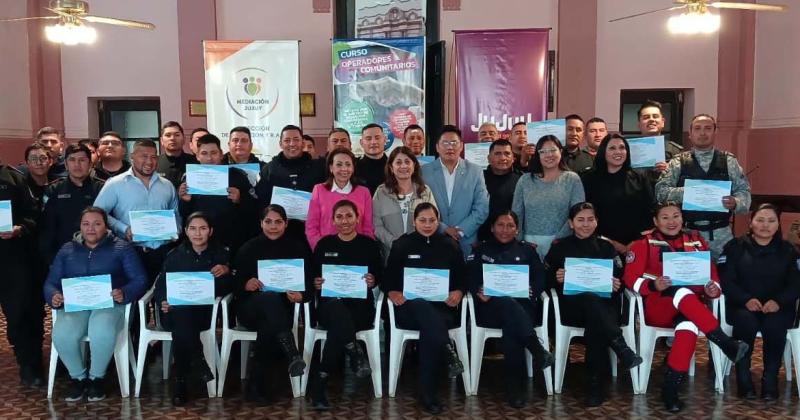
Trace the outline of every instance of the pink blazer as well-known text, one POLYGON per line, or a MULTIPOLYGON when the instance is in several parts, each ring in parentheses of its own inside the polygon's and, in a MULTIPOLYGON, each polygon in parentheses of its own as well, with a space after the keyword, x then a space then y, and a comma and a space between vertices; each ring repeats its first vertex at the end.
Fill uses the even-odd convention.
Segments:
POLYGON ((357 233, 374 238, 374 229, 372 211, 372 198, 367 188, 363 186, 354 186, 349 195, 330 191, 322 184, 316 184, 313 189, 308 211, 308 215, 305 225, 305 231, 309 244, 313 249, 322 237, 336 233, 336 229, 333 223, 333 206, 340 200, 347 199, 355 203, 359 213, 360 221, 356 229, 357 233))

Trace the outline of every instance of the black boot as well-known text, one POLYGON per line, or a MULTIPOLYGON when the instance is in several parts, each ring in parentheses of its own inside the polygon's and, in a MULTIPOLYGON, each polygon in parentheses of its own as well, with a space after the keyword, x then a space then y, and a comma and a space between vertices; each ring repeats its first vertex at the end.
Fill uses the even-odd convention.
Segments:
POLYGON ((445 352, 447 364, 448 372, 448 377, 452 379, 457 377, 464 372, 464 368, 462 364, 452 343, 448 342, 445 346, 445 352))
POLYGON ((418 401, 423 411, 435 416, 440 414, 444 411, 442 406, 439 401, 435 398, 421 397, 418 401))
POLYGON ((350 357, 350 365, 352 370, 357 378, 365 378, 370 376, 372 372, 367 355, 366 356, 364 349, 355 341, 345 345, 345 350, 350 357))
POLYGON ((193 359, 192 364, 192 370, 197 373, 202 382, 206 383, 214 380, 215 377, 203 355, 201 353, 196 355, 193 359))
POLYGON ((525 345, 526 349, 531 352, 535 361, 535 365, 542 370, 554 365, 554 356, 546 349, 545 349, 535 333, 532 336, 528 337, 527 341, 525 345))
POLYGON ((266 374, 265 370, 261 364, 256 362, 252 362, 245 390, 245 400, 260 406, 265 406, 271 404, 271 399, 266 390, 266 374))
POLYGON ((777 376, 769 376, 765 375, 762 379, 762 383, 761 398, 766 401, 774 401, 778 399, 778 389, 777 376))
POLYGON ((620 360, 623 369, 630 369, 640 365, 643 361, 641 357, 634 352, 627 344, 623 336, 620 335, 613 339, 609 344, 610 347, 615 353, 620 360))
POLYGON ((43 386, 45 382, 44 382, 42 370, 40 366, 38 367, 33 365, 27 364, 22 364, 19 368, 20 383, 25 386, 34 388, 38 388, 43 386))
POLYGON ((751 362, 750 357, 745 357, 735 364, 738 397, 744 399, 751 400, 756 398, 754 387, 750 370, 751 362))
POLYGON ((188 399, 187 396, 187 386, 185 378, 183 377, 176 376, 173 384, 172 395, 172 404, 175 406, 181 406, 185 405, 188 399))
POLYGON ((736 363, 742 359, 749 351, 749 346, 745 343, 739 340, 732 339, 731 337, 726 334, 719 327, 714 330, 706 334, 708 339, 719 347, 726 356, 734 363, 736 363))
POLYGON ((605 390, 601 382, 600 377, 596 372, 591 372, 586 385, 587 387, 587 395, 585 401, 585 405, 588 407, 597 407, 603 404, 606 399, 605 394, 605 390))
POLYGON ((683 404, 678 397, 679 388, 685 379, 686 373, 673 370, 671 367, 667 366, 666 369, 664 381, 662 388, 662 399, 666 410, 673 413, 676 413, 682 410, 683 404))
POLYGON ((282 350, 289 360, 288 372, 291 377, 297 377, 303 375, 306 365, 299 352, 295 343, 294 338, 290 331, 286 331, 277 335, 278 342, 282 350))
POLYGON ((325 372, 318 372, 313 383, 311 395, 312 409, 318 411, 325 411, 330 409, 330 405, 326 393, 326 388, 329 375, 325 372))

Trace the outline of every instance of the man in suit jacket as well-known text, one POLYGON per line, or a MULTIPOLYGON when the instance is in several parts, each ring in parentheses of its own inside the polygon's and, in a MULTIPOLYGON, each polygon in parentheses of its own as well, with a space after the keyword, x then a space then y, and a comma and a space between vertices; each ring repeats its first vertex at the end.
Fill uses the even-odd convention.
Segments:
POLYGON ((489 214, 489 199, 481 168, 477 165, 460 158, 463 148, 460 129, 451 125, 446 125, 436 144, 439 159, 428 165, 422 167, 423 179, 431 190, 440 211, 440 229, 458 242, 465 256, 471 254, 472 246, 477 240, 477 231, 489 214))

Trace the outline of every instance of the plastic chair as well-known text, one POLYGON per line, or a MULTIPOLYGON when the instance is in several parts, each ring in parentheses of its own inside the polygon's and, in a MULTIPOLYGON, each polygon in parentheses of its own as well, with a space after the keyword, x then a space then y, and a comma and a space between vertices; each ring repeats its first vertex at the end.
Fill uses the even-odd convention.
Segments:
MULTIPOLYGON (((223 394, 224 386, 232 346, 235 341, 241 341, 241 360, 240 379, 246 379, 247 363, 249 355, 249 343, 257 340, 257 332, 248 330, 238 324, 233 328, 229 328, 229 304, 233 297, 233 294, 228 294, 221 301, 223 327, 220 360, 217 379, 218 385, 217 396, 222 398, 223 394)), ((293 398, 301 397, 301 377, 289 377, 292 389, 293 398)), ((300 309, 300 304, 295 304, 292 330, 296 344, 300 309)))
MULTIPOLYGON (((502 330, 498 329, 481 327, 477 325, 474 300, 470 293, 466 295, 467 304, 470 315, 471 351, 470 374, 472 381, 471 387, 472 395, 477 395, 479 383, 485 344, 486 340, 492 338, 502 338, 502 330)), ((542 324, 534 328, 540 340, 544 343, 546 347, 549 347, 549 338, 547 329, 550 297, 543 291, 541 295, 542 303, 542 324)), ((553 395, 552 368, 548 367, 544 372, 544 378, 546 390, 548 395, 553 395)), ((525 350, 528 377, 533 377, 533 362, 531 353, 525 350)))
MULTIPOLYGON (((124 314, 124 325, 117 334, 114 352, 114 357, 117 374, 120 386, 121 397, 125 398, 129 397, 130 389, 128 364, 135 370, 136 368, 136 361, 132 354, 132 348, 129 333, 130 310, 131 304, 129 303, 125 305, 124 314)), ((51 400, 54 387, 56 368, 58 360, 58 353, 54 343, 51 348, 48 378, 48 383, 47 398, 51 400)), ((57 310, 52 308, 52 326, 56 325, 57 315, 57 310)), ((89 336, 84 336, 81 340, 84 346, 89 343, 89 336)))
MULTIPOLYGON (((380 354, 380 315, 384 297, 383 293, 379 293, 376 302, 376 307, 375 316, 373 322, 373 328, 356 332, 356 339, 362 341, 366 344, 367 352, 372 373, 372 380, 375 398, 382 398, 382 387, 380 354)), ((311 360, 316 341, 322 341, 320 355, 321 356, 327 336, 327 331, 323 329, 311 327, 310 307, 311 301, 304 304, 305 335, 304 333, 303 357, 307 367, 311 367, 311 360)), ((308 383, 310 368, 307 368, 302 376, 301 387, 301 395, 305 396, 308 383)))
MULTIPOLYGON (((787 330, 787 347, 790 351, 788 357, 785 351, 784 354, 784 359, 787 381, 790 381, 790 373, 792 368, 791 359, 794 359, 794 368, 796 373, 800 373, 800 328, 795 328, 787 330)), ((800 395, 800 380, 796 380, 796 385, 800 395)))
MULTIPOLYGON (((154 290, 150 289, 138 302, 139 322, 138 365, 135 371, 135 397, 139 398, 149 343, 153 341, 162 341, 162 366, 163 370, 162 377, 165 380, 169 378, 171 355, 172 332, 164 330, 160 323, 160 303, 157 303, 155 310, 155 328, 148 328, 146 317, 147 304, 153 299, 154 290)), ((217 297, 213 305, 209 329, 200 332, 200 337, 205 359, 212 373, 216 374, 219 357, 216 341, 216 325, 218 308, 221 298, 217 297)), ((207 390, 209 398, 216 397, 216 379, 207 383, 207 390)))

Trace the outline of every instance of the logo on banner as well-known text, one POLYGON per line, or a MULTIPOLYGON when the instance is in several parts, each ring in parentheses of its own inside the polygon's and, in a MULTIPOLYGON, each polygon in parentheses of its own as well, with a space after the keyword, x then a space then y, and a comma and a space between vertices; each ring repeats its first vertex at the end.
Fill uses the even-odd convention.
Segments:
POLYGON ((237 71, 231 81, 227 84, 225 93, 227 102, 232 112, 241 117, 250 120, 260 120, 271 114, 278 104, 280 93, 277 86, 273 86, 269 81, 267 72, 259 68, 251 67, 237 71))

